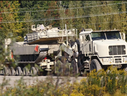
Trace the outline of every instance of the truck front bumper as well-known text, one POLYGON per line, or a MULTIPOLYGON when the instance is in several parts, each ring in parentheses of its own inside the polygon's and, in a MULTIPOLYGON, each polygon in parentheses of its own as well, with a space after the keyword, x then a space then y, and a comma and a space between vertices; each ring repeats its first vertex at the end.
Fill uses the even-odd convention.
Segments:
POLYGON ((111 56, 113 57, 109 56, 111 57, 99 57, 100 61, 102 64, 103 65, 116 65, 123 64, 127 64, 127 56, 111 56))

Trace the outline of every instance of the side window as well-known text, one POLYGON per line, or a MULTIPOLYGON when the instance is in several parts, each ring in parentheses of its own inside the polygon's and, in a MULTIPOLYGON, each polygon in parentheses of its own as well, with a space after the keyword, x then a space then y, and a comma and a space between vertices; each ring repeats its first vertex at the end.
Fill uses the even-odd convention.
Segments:
POLYGON ((90 39, 89 35, 86 35, 86 41, 90 41, 90 39))

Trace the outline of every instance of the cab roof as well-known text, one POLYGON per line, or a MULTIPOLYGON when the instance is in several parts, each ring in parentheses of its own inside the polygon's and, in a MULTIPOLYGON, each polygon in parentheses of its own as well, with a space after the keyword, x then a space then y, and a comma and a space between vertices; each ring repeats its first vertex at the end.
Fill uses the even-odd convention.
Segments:
POLYGON ((92 32, 114 32, 118 31, 119 32, 121 30, 96 30, 92 32))
POLYGON ((86 29, 82 31, 81 30, 80 35, 85 34, 89 34, 93 32, 118 32, 116 31, 120 32, 120 30, 97 30, 93 31, 92 29, 87 29, 86 31, 86 29))

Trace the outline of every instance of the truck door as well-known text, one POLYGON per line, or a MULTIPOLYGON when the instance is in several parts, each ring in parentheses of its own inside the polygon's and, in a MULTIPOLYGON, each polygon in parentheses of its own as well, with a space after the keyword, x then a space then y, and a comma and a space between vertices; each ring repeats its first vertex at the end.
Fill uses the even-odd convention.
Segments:
POLYGON ((91 54, 93 51, 93 43, 91 39, 90 34, 86 34, 82 35, 83 36, 79 39, 81 39, 80 42, 80 48, 83 54, 91 54))

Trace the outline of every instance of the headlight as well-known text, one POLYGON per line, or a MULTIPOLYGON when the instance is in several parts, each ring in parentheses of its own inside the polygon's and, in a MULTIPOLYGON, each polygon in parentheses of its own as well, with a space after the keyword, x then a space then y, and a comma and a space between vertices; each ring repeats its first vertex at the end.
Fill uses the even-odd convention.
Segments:
POLYGON ((123 60, 123 62, 127 62, 127 57, 124 57, 123 60))
POLYGON ((114 62, 114 59, 113 58, 109 58, 109 62, 112 63, 114 62))
POLYGON ((114 59, 112 58, 104 58, 103 57, 102 62, 107 63, 114 63, 114 59))

